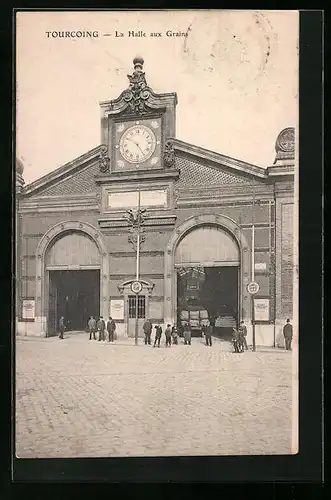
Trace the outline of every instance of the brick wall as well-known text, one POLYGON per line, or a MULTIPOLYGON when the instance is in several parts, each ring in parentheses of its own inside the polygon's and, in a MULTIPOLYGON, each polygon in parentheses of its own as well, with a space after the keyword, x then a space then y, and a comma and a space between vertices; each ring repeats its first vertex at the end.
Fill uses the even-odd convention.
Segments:
POLYGON ((291 203, 282 204, 281 223, 282 227, 281 238, 281 246, 282 250, 281 261, 281 294, 282 298, 281 311, 282 315, 292 318, 293 312, 293 234, 293 204, 291 203))

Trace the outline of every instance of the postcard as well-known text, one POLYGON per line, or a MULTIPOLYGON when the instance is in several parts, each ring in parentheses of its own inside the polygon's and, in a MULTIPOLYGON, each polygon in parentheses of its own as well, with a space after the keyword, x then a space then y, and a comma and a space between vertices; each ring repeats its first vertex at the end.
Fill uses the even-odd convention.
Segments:
POLYGON ((15 454, 17 458, 57 458, 292 455, 299 453, 298 440, 298 200, 299 157, 298 152, 298 81, 299 11, 208 10, 144 11, 62 11, 21 11, 16 13, 16 203, 15 454))

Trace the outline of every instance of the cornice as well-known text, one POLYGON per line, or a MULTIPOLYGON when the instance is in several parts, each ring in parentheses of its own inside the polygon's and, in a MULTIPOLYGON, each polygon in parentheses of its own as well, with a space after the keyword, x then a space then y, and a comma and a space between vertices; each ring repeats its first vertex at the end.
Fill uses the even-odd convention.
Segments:
POLYGON ((198 158, 202 158, 210 162, 214 163, 217 168, 227 167, 230 170, 234 172, 241 172, 263 179, 267 179, 267 173, 266 169, 252 164, 211 151, 176 139, 171 139, 175 151, 179 151, 198 158))
MULTIPOLYGON (((144 222, 144 227, 161 226, 175 226, 177 216, 174 214, 169 214, 165 213, 165 214, 146 215, 144 222)), ((99 218, 98 221, 100 228, 119 228, 128 227, 127 221, 124 217, 124 211, 122 215, 111 216, 99 218)))
POLYGON ((290 177, 294 177, 295 171, 294 172, 295 167, 295 163, 285 163, 287 164, 280 165, 276 165, 268 166, 267 169, 268 176, 269 178, 280 177, 285 177, 289 178, 290 177))
POLYGON ((99 175, 95 176, 95 182, 98 184, 104 184, 121 183, 125 182, 130 183, 134 183, 152 180, 178 179, 180 173, 178 169, 174 170, 154 169, 156 170, 151 170, 131 171, 116 173, 112 173, 105 175, 99 175))
POLYGON ((78 157, 62 166, 31 183, 25 186, 23 190, 21 195, 23 199, 27 196, 42 188, 46 188, 47 186, 64 177, 68 178, 69 175, 75 173, 79 169, 83 167, 89 167, 92 162, 97 159, 100 153, 102 146, 100 145, 78 157))
POLYGON ((99 210, 98 203, 96 197, 96 193, 89 193, 84 195, 58 196, 42 196, 24 199, 20 201, 19 212, 49 212, 79 210, 92 211, 99 210))

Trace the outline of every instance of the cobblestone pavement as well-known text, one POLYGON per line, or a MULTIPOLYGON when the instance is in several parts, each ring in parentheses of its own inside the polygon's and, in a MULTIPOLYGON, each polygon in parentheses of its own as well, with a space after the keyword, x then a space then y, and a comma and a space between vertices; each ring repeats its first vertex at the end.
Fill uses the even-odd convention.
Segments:
POLYGON ((68 334, 64 340, 26 337, 17 337, 16 348, 16 456, 21 457, 83 457, 195 455, 291 454, 292 377, 291 372, 291 353, 283 350, 262 348, 257 353, 232 354, 228 343, 215 340, 212 347, 206 347, 201 339, 192 339, 192 346, 179 345, 165 348, 164 343, 160 349, 141 344, 136 347, 133 339, 120 339, 113 344, 88 340, 88 334, 68 334))

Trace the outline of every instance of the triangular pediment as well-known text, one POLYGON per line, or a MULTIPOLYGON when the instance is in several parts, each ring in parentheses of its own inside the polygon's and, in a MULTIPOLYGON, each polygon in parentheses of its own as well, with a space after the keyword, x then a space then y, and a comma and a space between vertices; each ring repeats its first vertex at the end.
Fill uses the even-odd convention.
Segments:
POLYGON ((173 143, 176 159, 176 166, 180 171, 180 176, 178 182, 178 188, 209 187, 213 187, 231 184, 232 185, 238 184, 239 185, 251 184, 253 180, 257 183, 263 183, 268 175, 267 170, 257 166, 226 156, 174 139, 173 143))
POLYGON ((90 194, 97 190, 94 178, 99 172, 99 165, 98 161, 101 149, 101 146, 98 146, 83 155, 64 165, 58 168, 52 172, 38 179, 24 188, 23 193, 24 198, 38 197, 65 196, 70 196, 90 194))

